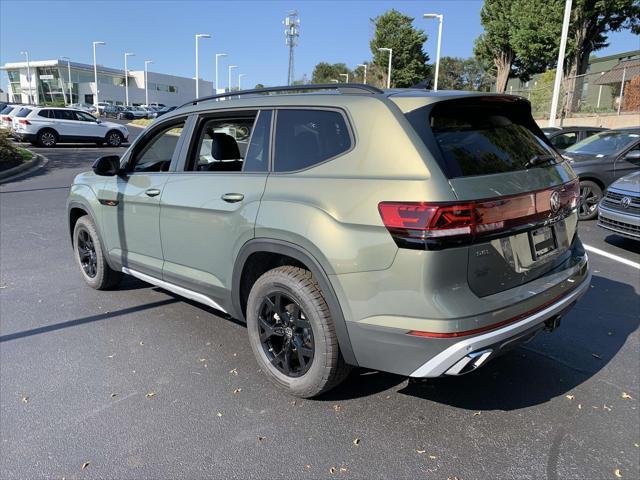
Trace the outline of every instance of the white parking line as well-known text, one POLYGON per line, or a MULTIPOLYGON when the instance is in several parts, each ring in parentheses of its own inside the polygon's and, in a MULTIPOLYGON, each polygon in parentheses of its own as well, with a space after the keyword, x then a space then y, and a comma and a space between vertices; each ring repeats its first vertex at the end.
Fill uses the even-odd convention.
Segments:
POLYGON ((586 250, 595 254, 600 255, 605 257, 619 262, 632 267, 636 269, 640 270, 640 263, 634 262, 630 260, 624 258, 610 253, 600 249, 587 245, 583 245, 586 250))

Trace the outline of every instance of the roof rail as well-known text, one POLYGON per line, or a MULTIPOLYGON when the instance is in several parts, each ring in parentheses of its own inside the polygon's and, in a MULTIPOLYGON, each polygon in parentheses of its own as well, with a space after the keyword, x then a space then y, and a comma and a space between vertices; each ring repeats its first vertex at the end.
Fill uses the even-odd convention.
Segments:
POLYGON ((384 93, 384 91, 376 87, 370 85, 355 83, 330 83, 328 84, 309 84, 289 86, 281 86, 243 90, 233 92, 229 92, 198 98, 181 105, 181 107, 189 105, 195 105, 201 102, 206 101, 232 97, 237 97, 247 95, 254 95, 275 93, 288 92, 295 92, 319 90, 335 90, 341 93, 357 93, 380 94, 384 93))

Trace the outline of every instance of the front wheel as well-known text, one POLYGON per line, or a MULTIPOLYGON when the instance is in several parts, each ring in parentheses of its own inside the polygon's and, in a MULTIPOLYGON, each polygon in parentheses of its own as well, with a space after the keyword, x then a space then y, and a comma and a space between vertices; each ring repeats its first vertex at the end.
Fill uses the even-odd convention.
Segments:
POLYGON ((250 343, 260 367, 273 382, 293 395, 305 398, 314 397, 335 387, 345 379, 350 370, 340 352, 334 323, 320 287, 309 270, 291 266, 282 266, 266 272, 255 283, 250 292, 247 305, 247 324, 250 343))
POLYGON ((99 240, 97 230, 91 218, 87 215, 79 218, 75 225, 73 235, 73 243, 75 256, 85 282, 94 289, 103 290, 111 288, 117 285, 121 278, 122 274, 110 268, 107 262, 99 240))
POLYGON ((595 182, 584 180, 586 181, 580 181, 580 197, 579 220, 592 220, 598 215, 598 205, 603 196, 602 190, 595 182))
POLYGON ((124 140, 123 136, 120 132, 114 131, 112 131, 107 134, 106 139, 107 144, 111 147, 118 147, 122 144, 124 140))

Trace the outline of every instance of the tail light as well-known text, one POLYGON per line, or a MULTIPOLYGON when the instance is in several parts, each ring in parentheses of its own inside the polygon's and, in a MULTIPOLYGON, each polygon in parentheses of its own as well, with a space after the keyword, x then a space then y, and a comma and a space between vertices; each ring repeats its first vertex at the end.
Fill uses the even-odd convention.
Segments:
POLYGON ((2 121, 9 122, 12 120, 10 116, 3 116, 1 117, 2 121))
POLYGON ((469 243, 478 238, 494 237, 509 232, 525 229, 568 214, 577 208, 579 196, 579 181, 575 180, 559 187, 492 199, 456 203, 398 202, 381 202, 378 206, 383 222, 398 246, 406 248, 435 248, 452 245, 469 243))
POLYGON ((21 119, 17 122, 20 124, 25 125, 31 125, 31 124, 28 120, 24 119, 21 119))

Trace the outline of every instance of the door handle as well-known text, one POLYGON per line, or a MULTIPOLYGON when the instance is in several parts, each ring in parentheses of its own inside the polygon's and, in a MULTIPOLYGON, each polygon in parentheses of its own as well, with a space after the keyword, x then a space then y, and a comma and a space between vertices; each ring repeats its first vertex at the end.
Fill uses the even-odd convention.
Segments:
POLYGON ((234 203, 242 201, 244 199, 244 195, 240 193, 226 193, 221 196, 221 199, 229 203, 234 203))
POLYGON ((153 189, 153 188, 145 191, 145 194, 150 197, 154 197, 160 194, 162 192, 158 189, 153 189))

